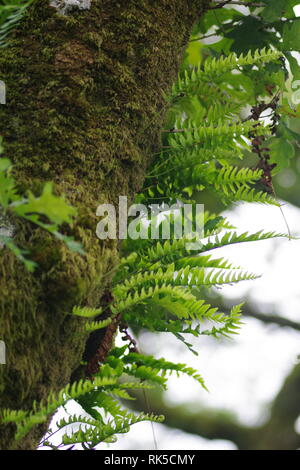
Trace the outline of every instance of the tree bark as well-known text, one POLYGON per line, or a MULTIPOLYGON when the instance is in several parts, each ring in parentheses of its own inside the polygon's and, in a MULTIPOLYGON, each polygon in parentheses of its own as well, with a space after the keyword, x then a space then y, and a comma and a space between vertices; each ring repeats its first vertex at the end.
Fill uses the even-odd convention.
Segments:
MULTIPOLYGON (((65 194, 68 201, 78 208, 78 216, 72 229, 65 227, 66 231, 81 241, 86 251, 86 257, 73 253, 48 234, 27 223, 14 221, 16 242, 31 250, 31 258, 39 264, 34 274, 29 273, 11 253, 4 249, 0 250, 0 335, 7 347, 7 364, 0 367, 0 408, 29 409, 34 399, 38 401, 67 384, 73 371, 79 366, 86 342, 82 321, 69 315, 74 305, 99 306, 105 290, 109 289, 111 278, 110 272, 118 263, 118 245, 113 241, 100 242, 96 237, 96 208, 101 203, 118 203, 118 195, 127 195, 131 200, 142 187, 145 174, 153 155, 160 147, 160 132, 167 107, 165 97, 176 77, 183 52, 194 22, 203 12, 209 0, 93 0, 90 9, 62 15, 45 0, 38 0, 31 5, 25 18, 15 32, 9 47, 0 52, 0 77, 7 86, 7 104, 0 106, 0 135, 4 136, 5 156, 12 159, 19 192, 24 193, 29 189, 38 195, 45 181, 54 180, 56 194, 65 194)), ((34 449, 46 428, 41 426, 20 443, 13 440, 13 427, 1 426, 0 449, 34 449)))

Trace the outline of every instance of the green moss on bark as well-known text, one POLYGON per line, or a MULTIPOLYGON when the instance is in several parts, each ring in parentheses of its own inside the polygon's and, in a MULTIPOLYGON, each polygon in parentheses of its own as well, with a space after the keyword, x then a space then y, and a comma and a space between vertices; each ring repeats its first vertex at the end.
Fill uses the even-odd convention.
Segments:
MULTIPOLYGON (((6 250, 0 250, 0 332, 7 345, 7 365, 0 368, 0 407, 30 408, 32 401, 44 398, 50 389, 57 390, 65 385, 80 362, 86 339, 81 320, 67 315, 75 304, 99 306, 104 289, 108 289, 111 279, 109 273, 118 262, 117 245, 111 241, 101 243, 95 236, 97 206, 104 202, 118 202, 118 195, 127 195, 130 199, 139 191, 152 156, 160 148, 160 131, 166 109, 164 97, 176 77, 179 65, 193 22, 201 13, 206 0, 164 0, 157 2, 146 0, 115 1, 109 0, 94 0, 91 9, 71 16, 59 16, 55 9, 48 6, 48 0, 39 0, 31 6, 26 17, 12 38, 10 47, 0 52, 0 77, 7 86, 7 105, 0 107, 0 133, 4 138, 6 156, 14 162, 14 170, 20 192, 30 189, 38 193, 45 181, 53 180, 58 194, 64 193, 69 201, 78 208, 78 218, 70 233, 82 241, 87 253, 85 257, 70 252, 60 243, 38 229, 19 222, 16 231, 17 242, 31 249, 33 258, 40 266, 32 275, 6 250)), ((16 444, 11 439, 11 429, 1 429, 0 448, 14 448, 16 444)), ((22 449, 34 447, 40 434, 36 433, 19 445, 22 449)))

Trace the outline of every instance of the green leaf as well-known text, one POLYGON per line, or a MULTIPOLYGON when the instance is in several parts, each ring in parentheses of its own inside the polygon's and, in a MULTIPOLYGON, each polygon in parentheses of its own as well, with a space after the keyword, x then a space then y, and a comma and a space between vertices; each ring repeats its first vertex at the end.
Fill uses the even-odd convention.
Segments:
POLYGON ((300 68, 297 60, 288 52, 285 53, 287 54, 285 54, 289 62, 289 63, 293 77, 294 80, 300 80, 300 68))
POLYGON ((47 216, 51 221, 58 225, 64 223, 72 224, 72 219, 76 214, 76 209, 68 204, 62 197, 56 196, 52 193, 52 183, 46 183, 43 189, 42 196, 36 197, 30 192, 29 192, 27 201, 23 204, 16 206, 15 212, 19 215, 29 219, 31 214, 39 214, 47 216))
POLYGON ((271 152, 272 161, 274 161, 277 165, 276 170, 278 171, 283 168, 288 167, 290 163, 290 159, 294 157, 295 153, 295 149, 293 145, 289 141, 284 138, 274 138, 269 145, 271 152))
POLYGON ((198 35, 200 31, 205 34, 212 26, 217 26, 220 28, 221 23, 231 20, 236 19, 241 19, 244 15, 236 10, 227 8, 219 9, 217 13, 213 10, 208 11, 205 15, 203 15, 199 22, 194 26, 193 34, 198 35))
POLYGON ((202 58, 201 50, 203 46, 200 42, 196 41, 192 42, 190 42, 186 52, 187 56, 186 57, 186 61, 187 61, 189 65, 193 65, 194 66, 198 65, 202 58))
POLYGON ((0 172, 4 172, 5 171, 12 166, 10 160, 6 158, 1 158, 0 161, 0 172))
POLYGON ((291 23, 287 23, 284 25, 283 32, 283 42, 282 49, 285 51, 300 51, 300 18, 291 23))
POLYGON ((265 22, 271 23, 277 20, 282 17, 285 11, 287 2, 286 0, 269 0, 267 5, 261 13, 261 16, 265 22))
POLYGON ((226 36, 234 41, 234 43, 231 47, 231 49, 238 53, 248 53, 250 49, 252 51, 257 49, 261 49, 265 47, 270 47, 271 40, 272 34, 265 30, 263 24, 259 18, 250 15, 243 18, 237 26, 229 32, 228 32, 226 36))
POLYGON ((11 161, 5 158, 1 158, 0 161, 0 204, 6 209, 11 201, 15 199, 15 183, 13 178, 9 176, 9 170, 11 166, 11 161))
POLYGON ((22 262, 23 262, 26 268, 29 272, 33 272, 35 269, 37 265, 36 263, 26 258, 26 254, 27 256, 29 251, 22 249, 16 245, 10 237, 5 237, 0 235, 0 243, 3 243, 16 257, 18 259, 22 262))
POLYGON ((66 245, 70 251, 79 253, 80 254, 85 255, 85 251, 81 243, 74 240, 74 237, 67 236, 55 230, 53 231, 49 230, 49 226, 45 225, 44 228, 50 232, 57 238, 66 244, 66 245))

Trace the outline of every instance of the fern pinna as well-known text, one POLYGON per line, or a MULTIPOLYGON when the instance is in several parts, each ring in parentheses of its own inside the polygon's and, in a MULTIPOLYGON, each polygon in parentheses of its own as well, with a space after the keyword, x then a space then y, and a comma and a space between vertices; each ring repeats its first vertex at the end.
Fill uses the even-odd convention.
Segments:
MULTIPOLYGON (((86 331, 90 333, 114 325, 113 334, 117 333, 118 325, 123 333, 129 327, 173 334, 193 352, 197 353, 187 339, 188 333, 195 336, 210 335, 216 338, 235 334, 240 327, 241 304, 233 307, 229 315, 224 314, 201 298, 203 288, 217 287, 257 278, 256 274, 246 272, 232 265, 228 260, 213 256, 217 248, 231 245, 285 236, 280 233, 239 233, 224 217, 206 212, 203 216, 203 230, 196 250, 188 247, 193 238, 187 234, 178 239, 173 229, 177 218, 183 218, 179 208, 176 214, 170 212, 169 205, 178 202, 196 204, 206 192, 213 193, 224 204, 240 201, 264 203, 279 205, 274 196, 258 185, 264 173, 260 168, 248 168, 241 165, 244 154, 251 150, 251 137, 266 138, 272 134, 272 129, 260 121, 239 117, 248 106, 254 106, 258 98, 251 89, 242 86, 242 79, 255 68, 263 67, 264 63, 278 60, 281 54, 277 51, 264 49, 238 57, 234 54, 207 59, 197 67, 184 69, 169 95, 170 109, 165 129, 162 134, 163 143, 161 153, 157 155, 148 173, 143 190, 137 197, 137 202, 158 207, 160 215, 155 219, 158 229, 168 219, 173 235, 170 240, 130 239, 123 241, 123 256, 111 287, 110 302, 94 310, 83 306, 74 308, 72 314, 84 317, 86 331)), ((118 399, 131 399, 129 390, 157 386, 166 387, 167 375, 173 373, 189 375, 205 388, 204 380, 196 371, 183 364, 174 364, 163 359, 140 354, 129 334, 125 334, 126 346, 111 349, 103 364, 98 363, 94 376, 62 389, 60 393, 50 395, 46 403, 34 404, 31 412, 4 410, 3 421, 17 423, 17 438, 21 438, 35 425, 45 421, 59 407, 72 398, 82 406, 82 415, 73 415, 56 423, 58 430, 66 429, 59 444, 54 445, 51 440, 52 430, 50 429, 41 444, 55 449, 79 444, 85 449, 91 449, 102 442, 113 442, 117 433, 127 432, 132 424, 143 420, 162 421, 162 417, 142 413, 137 416, 119 405, 118 399)), ((148 222, 146 216, 140 218, 140 227, 148 222)))
POLYGON ((0 47, 6 47, 9 42, 9 34, 20 20, 22 19, 28 7, 34 0, 2 0, 0 7, 0 47))

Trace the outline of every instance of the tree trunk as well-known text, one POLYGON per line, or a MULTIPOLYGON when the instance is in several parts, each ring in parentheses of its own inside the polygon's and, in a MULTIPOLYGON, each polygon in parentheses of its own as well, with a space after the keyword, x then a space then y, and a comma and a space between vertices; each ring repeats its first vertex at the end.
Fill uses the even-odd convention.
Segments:
MULTIPOLYGON (((78 208, 78 216, 72 229, 65 229, 83 243, 87 256, 73 253, 48 234, 28 223, 14 221, 16 242, 31 250, 30 258, 38 263, 38 269, 31 275, 7 249, 0 250, 0 338, 6 342, 7 364, 0 366, 0 408, 29 409, 33 401, 45 398, 51 390, 56 391, 67 384, 73 371, 79 366, 86 342, 82 320, 69 315, 74 305, 99 306, 111 281, 110 271, 118 263, 118 245, 112 239, 101 243, 95 235, 97 205, 105 202, 118 203, 118 195, 126 195, 131 199, 142 187, 146 170, 154 153, 160 149, 160 132, 167 106, 164 96, 176 78, 179 66, 193 23, 203 12, 209 0, 93 0, 89 9, 72 11, 64 15, 49 5, 49 0, 37 0, 29 9, 25 18, 14 34, 9 47, 0 52, 0 77, 7 87, 7 104, 0 106, 0 134, 4 137, 5 155, 13 161, 19 191, 23 193, 30 189, 38 195, 45 181, 54 180, 56 194, 65 194, 68 201, 78 208)), ((12 426, 1 427, 0 449, 35 448, 45 429, 41 426, 18 444, 14 442, 12 426)))

